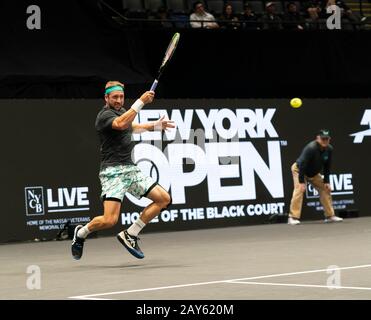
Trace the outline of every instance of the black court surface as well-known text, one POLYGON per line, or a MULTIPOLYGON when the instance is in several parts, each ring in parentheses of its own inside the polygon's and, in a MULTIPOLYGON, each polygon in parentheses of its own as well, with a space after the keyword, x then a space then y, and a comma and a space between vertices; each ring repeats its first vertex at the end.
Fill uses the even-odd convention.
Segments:
POLYGON ((70 255, 70 241, 10 244, 0 245, 0 299, 112 299, 116 300, 143 299, 305 299, 371 299, 371 218, 357 218, 334 224, 325 224, 319 221, 303 223, 300 227, 280 224, 149 234, 142 234, 142 248, 146 256, 142 261, 131 256, 114 237, 91 238, 86 242, 84 256, 80 261, 74 261, 70 255))

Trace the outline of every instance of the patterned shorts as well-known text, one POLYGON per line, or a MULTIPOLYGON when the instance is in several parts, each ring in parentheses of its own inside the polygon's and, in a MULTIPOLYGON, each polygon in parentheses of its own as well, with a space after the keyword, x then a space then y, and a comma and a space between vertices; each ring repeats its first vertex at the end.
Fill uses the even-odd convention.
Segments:
POLYGON ((101 183, 102 187, 102 191, 101 196, 102 200, 111 198, 122 201, 126 192, 130 193, 132 195, 138 199, 142 197, 147 195, 149 192, 156 184, 151 177, 144 175, 139 168, 135 165, 120 165, 114 166, 107 167, 101 170, 99 176, 101 183))

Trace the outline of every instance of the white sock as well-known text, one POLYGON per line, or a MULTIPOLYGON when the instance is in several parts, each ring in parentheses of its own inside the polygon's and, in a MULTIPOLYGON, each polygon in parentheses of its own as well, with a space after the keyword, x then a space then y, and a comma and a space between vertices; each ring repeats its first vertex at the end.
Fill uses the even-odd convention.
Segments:
POLYGON ((88 230, 88 226, 86 223, 86 225, 79 229, 77 233, 77 235, 80 239, 81 238, 85 239, 90 233, 89 228, 88 230))
POLYGON ((131 235, 137 237, 140 231, 144 228, 146 224, 139 218, 128 228, 127 232, 131 235))

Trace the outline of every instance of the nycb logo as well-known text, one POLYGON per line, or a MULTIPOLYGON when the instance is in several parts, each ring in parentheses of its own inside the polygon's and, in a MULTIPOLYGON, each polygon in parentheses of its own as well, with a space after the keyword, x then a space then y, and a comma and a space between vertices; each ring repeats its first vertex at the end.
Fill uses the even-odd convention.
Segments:
MULTIPOLYGON (((330 175, 330 183, 332 191, 331 194, 334 195, 348 195, 353 194, 353 190, 352 175, 351 173, 348 173, 344 174, 334 174, 330 175)), ((306 195, 308 199, 313 198, 318 198, 319 196, 319 192, 310 184, 308 184, 307 187, 306 191, 306 195)))
POLYGON ((37 215, 45 215, 44 198, 43 191, 43 187, 26 187, 25 189, 26 215, 30 216, 37 215))

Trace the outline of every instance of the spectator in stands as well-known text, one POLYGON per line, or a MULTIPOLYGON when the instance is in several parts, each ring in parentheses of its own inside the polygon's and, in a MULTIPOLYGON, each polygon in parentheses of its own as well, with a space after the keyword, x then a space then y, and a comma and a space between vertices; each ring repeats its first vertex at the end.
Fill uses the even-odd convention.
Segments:
POLYGON ((282 29, 282 19, 276 14, 275 9, 275 4, 272 2, 268 2, 266 5, 266 12, 263 16, 262 19, 263 25, 263 29, 277 30, 282 29))
POLYGON ((244 12, 242 16, 241 15, 241 20, 243 23, 243 28, 246 29, 253 30, 257 30, 261 29, 260 22, 259 24, 258 19, 254 12, 253 12, 251 7, 249 4, 245 4, 244 8, 244 12))
POLYGON ((190 16, 190 23, 192 28, 205 28, 212 29, 219 28, 219 26, 215 21, 215 17, 211 14, 205 11, 205 9, 203 3, 199 1, 198 1, 194 3, 193 8, 194 12, 190 16))
POLYGON ((310 1, 307 1, 304 5, 307 16, 308 26, 309 29, 318 29, 319 27, 319 23, 320 15, 323 13, 321 0, 314 0, 310 1))
POLYGON ((294 2, 289 2, 287 5, 287 10, 284 16, 283 23, 283 25, 285 29, 294 30, 303 30, 304 28, 304 19, 303 19, 298 11, 297 6, 294 2))
POLYGON ((160 7, 157 12, 156 19, 162 20, 160 21, 159 22, 159 27, 167 28, 171 28, 175 26, 173 24, 170 20, 170 17, 168 12, 165 7, 160 7))
POLYGON ((220 18, 221 22, 220 21, 220 25, 222 28, 233 29, 237 29, 240 25, 238 22, 238 18, 235 14, 233 8, 231 4, 226 4, 224 7, 223 12, 220 18))

